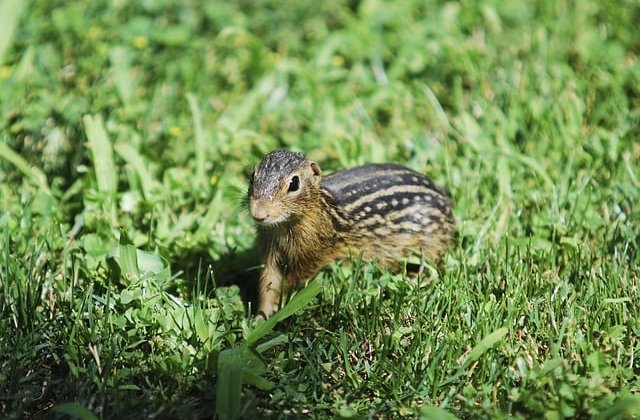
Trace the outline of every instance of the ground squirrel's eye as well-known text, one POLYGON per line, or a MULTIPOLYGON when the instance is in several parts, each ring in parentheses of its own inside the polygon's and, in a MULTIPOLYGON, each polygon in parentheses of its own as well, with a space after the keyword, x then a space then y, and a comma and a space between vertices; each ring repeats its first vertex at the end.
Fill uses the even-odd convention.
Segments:
POLYGON ((289 187, 288 190, 290 192, 294 192, 298 190, 299 188, 299 177, 297 176, 293 176, 290 181, 289 187))

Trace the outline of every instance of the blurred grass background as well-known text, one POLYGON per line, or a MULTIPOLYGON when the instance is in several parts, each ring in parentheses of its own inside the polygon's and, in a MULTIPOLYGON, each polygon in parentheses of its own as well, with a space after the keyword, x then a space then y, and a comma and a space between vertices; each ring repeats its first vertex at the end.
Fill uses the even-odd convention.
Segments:
POLYGON ((285 4, 271 0, 225 2, 100 0, 88 2, 2 0, 0 12, 0 413, 9 417, 49 415, 52 409, 102 417, 165 416, 204 417, 214 415, 348 417, 427 417, 449 413, 464 417, 572 417, 637 415, 640 366, 639 246, 640 150, 640 4, 633 0, 448 1, 301 1, 285 4), (252 286, 258 271, 252 225, 240 202, 248 175, 263 154, 278 146, 307 152, 327 172, 366 162, 386 161, 404 164, 431 176, 453 193, 462 237, 447 259, 447 270, 426 286, 357 261, 351 268, 336 264, 318 275, 323 291, 308 310, 288 319, 257 341, 249 312, 252 286), (249 348, 238 357, 245 362, 243 393, 229 394, 235 403, 221 408, 221 369, 234 365, 224 351, 249 348))

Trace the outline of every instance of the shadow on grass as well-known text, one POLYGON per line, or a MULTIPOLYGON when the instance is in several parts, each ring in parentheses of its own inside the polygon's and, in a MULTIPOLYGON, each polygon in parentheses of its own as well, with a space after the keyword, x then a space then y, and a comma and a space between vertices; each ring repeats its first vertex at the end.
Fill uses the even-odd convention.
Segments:
POLYGON ((258 250, 256 246, 243 250, 230 250, 214 259, 206 250, 197 250, 179 259, 180 262, 172 264, 173 273, 182 272, 182 276, 195 293, 211 293, 215 288, 222 287, 237 286, 245 306, 251 308, 251 313, 255 314, 257 305, 258 291, 258 283, 260 271, 260 260, 258 250))

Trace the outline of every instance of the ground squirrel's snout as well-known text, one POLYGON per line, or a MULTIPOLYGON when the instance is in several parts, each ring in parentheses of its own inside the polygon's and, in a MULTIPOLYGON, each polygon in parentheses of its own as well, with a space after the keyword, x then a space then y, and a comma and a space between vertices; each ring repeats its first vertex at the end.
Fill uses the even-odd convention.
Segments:
POLYGON ((264 224, 266 225, 274 223, 278 213, 274 207, 273 204, 265 200, 252 198, 249 203, 249 208, 251 216, 254 220, 260 224, 264 224))
POLYGON ((253 219, 258 222, 264 222, 268 217, 268 215, 263 216, 259 215, 252 214, 253 219))
POLYGON ((249 205, 250 214, 255 221, 259 222, 263 222, 267 220, 269 216, 269 214, 264 207, 258 204, 255 199, 251 199, 249 205))

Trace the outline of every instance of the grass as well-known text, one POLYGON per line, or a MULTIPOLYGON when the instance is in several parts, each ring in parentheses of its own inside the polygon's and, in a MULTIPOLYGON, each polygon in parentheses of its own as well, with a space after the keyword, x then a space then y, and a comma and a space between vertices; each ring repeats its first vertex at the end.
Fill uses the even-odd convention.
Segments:
POLYGON ((640 250, 640 29, 640 7, 636 1, 593 0, 517 2, 380 2, 245 2, 76 2, 3 0, 0 4, 0 288, 0 415, 10 418, 72 415, 79 418, 160 417, 345 417, 573 417, 630 418, 640 414, 640 250), (248 174, 264 153, 278 146, 304 151, 327 172, 366 162, 400 162, 433 177, 453 194, 461 236, 432 282, 422 284, 369 263, 335 264, 325 270, 272 321, 256 325, 251 318, 258 266, 252 223, 240 204, 248 174))

